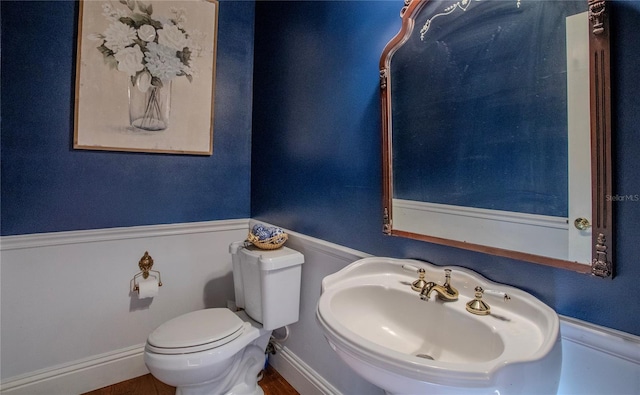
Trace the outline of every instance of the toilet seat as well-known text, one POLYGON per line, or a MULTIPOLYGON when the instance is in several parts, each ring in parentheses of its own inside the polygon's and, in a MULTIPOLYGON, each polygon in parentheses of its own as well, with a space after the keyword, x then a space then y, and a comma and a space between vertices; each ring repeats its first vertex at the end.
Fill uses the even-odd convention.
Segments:
POLYGON ((188 313, 170 320, 156 328, 148 337, 146 347, 148 351, 159 354, 184 354, 204 351, 219 347, 232 341, 240 336, 251 325, 241 320, 236 314, 225 308, 211 308, 188 313))

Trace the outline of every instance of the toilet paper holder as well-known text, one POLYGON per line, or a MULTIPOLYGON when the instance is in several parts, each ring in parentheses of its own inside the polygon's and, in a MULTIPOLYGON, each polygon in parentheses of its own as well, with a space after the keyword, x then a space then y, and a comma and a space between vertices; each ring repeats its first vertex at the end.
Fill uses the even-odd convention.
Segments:
POLYGON ((139 286, 135 279, 141 277, 144 279, 148 278, 150 272, 156 274, 155 276, 158 281, 158 286, 162 286, 160 272, 155 270, 151 270, 154 262, 152 257, 149 254, 146 250, 143 256, 138 263, 138 265, 141 271, 135 275, 130 282, 130 288, 132 292, 139 292, 139 286))

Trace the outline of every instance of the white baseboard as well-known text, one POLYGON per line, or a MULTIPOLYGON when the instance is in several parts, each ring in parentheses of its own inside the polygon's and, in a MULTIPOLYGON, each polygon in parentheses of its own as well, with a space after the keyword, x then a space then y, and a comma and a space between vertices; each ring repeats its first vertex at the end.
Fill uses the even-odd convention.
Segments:
POLYGON ((276 355, 270 357, 269 362, 287 382, 293 386, 299 394, 310 395, 343 395, 339 391, 296 355, 287 348, 275 343, 276 355))
MULTIPOLYGON (((68 364, 30 373, 2 383, 1 394, 24 395, 68 395, 79 394, 97 389, 149 373, 143 361, 144 346, 140 345, 68 364)), ((299 393, 307 395, 341 395, 341 393, 287 348, 276 344, 277 355, 270 357, 270 363, 299 393)))
POLYGON ((79 394, 100 388, 149 373, 143 361, 144 345, 140 345, 92 357, 69 364, 61 365, 9 379, 1 385, 1 394, 24 395, 68 395, 79 394))

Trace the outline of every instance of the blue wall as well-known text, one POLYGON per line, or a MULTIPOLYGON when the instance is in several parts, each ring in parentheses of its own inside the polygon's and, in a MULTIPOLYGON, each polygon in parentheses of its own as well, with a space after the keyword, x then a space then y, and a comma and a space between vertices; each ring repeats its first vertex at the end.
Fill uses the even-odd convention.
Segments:
MULTIPOLYGON (((612 281, 538 265, 416 241, 384 236, 381 231, 381 154, 378 61, 384 45, 399 30, 401 1, 297 2, 270 2, 256 2, 252 171, 252 217, 286 227, 299 232, 377 255, 426 259, 442 265, 460 265, 477 271, 492 280, 517 286, 535 295, 562 314, 640 335, 640 294, 637 290, 640 277, 640 202, 616 202, 616 278, 612 281)), ((637 99, 637 76, 640 64, 640 1, 618 1, 613 3, 614 37, 613 55, 615 140, 615 193, 627 195, 640 194, 640 130, 640 103, 637 99)))
MULTIPOLYGON (((75 41, 77 3, 64 1, 26 2, 1 2, 1 124, 1 234, 5 235, 234 218, 256 217, 316 237, 374 254, 429 259, 438 264, 462 265, 478 271, 488 278, 521 287, 567 315, 640 335, 640 298, 636 291, 640 277, 639 202, 616 202, 617 254, 617 277, 611 282, 561 270, 426 243, 383 236, 381 232, 381 181, 378 58, 387 40, 398 32, 401 1, 305 2, 256 2, 255 61, 253 52, 254 2, 221 1, 220 8, 216 88, 214 155, 207 157, 72 150, 75 41), (252 66, 254 70, 253 135, 251 110, 252 66)), ((640 194, 640 103, 637 99, 637 74, 640 67, 640 1, 618 1, 613 3, 615 40, 613 61, 616 146, 615 193, 627 195, 640 194)))
POLYGON ((73 109, 75 86, 75 56, 78 3, 73 1, 1 1, 2 43, 1 109, 2 121, 1 152, 2 161, 1 234, 6 235, 238 218, 247 218, 250 213, 250 164, 254 2, 224 1, 220 3, 214 130, 214 152, 210 157, 73 150, 73 109))

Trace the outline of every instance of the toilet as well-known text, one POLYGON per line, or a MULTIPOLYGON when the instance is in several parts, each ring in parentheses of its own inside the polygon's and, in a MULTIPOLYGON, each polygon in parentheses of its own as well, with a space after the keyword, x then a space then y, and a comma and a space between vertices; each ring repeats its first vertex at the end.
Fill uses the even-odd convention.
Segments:
POLYGON ((298 321, 299 313, 301 266, 305 260, 302 254, 287 247, 282 247, 276 250, 261 250, 241 242, 233 242, 229 248, 232 260, 236 304, 241 310, 235 311, 225 308, 213 308, 194 311, 169 320, 154 330, 149 336, 145 345, 144 360, 151 374, 159 380, 176 388, 176 395, 263 395, 262 389, 257 385, 258 375, 265 365, 265 351, 273 330, 298 321))

